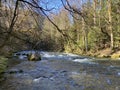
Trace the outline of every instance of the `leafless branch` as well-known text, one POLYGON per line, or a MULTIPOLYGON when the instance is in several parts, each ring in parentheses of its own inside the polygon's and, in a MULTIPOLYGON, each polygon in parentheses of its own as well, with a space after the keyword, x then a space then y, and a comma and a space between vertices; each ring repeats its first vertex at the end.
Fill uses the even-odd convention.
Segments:
POLYGON ((31 2, 24 0, 18 0, 28 4, 33 7, 36 8, 38 8, 45 11, 50 11, 54 9, 54 8, 49 9, 45 9, 38 5, 38 4, 35 0, 31 0, 35 3, 33 5, 31 2))
POLYGON ((4 47, 6 43, 9 39, 13 30, 13 28, 17 19, 17 12, 19 0, 17 0, 15 6, 13 17, 9 28, 8 31, 8 32, 5 39, 3 43, 0 47, 1 48, 3 48, 4 47))

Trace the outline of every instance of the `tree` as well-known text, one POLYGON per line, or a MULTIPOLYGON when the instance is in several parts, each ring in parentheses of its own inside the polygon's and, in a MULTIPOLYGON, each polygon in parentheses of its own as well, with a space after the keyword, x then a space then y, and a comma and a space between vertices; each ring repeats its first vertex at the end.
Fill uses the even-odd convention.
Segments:
POLYGON ((0 0, 0 9, 2 6, 2 0, 0 0))
POLYGON ((34 46, 37 42, 39 39, 40 41, 40 36, 43 26, 42 28, 43 24, 42 23, 44 19, 43 15, 39 13, 39 14, 35 11, 31 10, 33 9, 25 5, 21 2, 19 1, 21 0, 15 0, 17 1, 11 0, 13 1, 7 1, 3 3, 2 1, 2 8, 0 14, 1 12, 0 22, 1 20, 0 29, 1 29, 0 32, 1 36, 0 34, 0 40, 1 42, 0 47, 4 49, 9 47, 9 49, 14 48, 12 47, 17 47, 17 49, 19 45, 22 45, 24 49, 24 45, 26 48, 27 44, 30 48, 30 44, 33 48, 34 46), (11 42, 16 42, 14 43, 11 42))
POLYGON ((114 45, 113 35, 112 22, 112 17, 111 12, 112 14, 111 5, 111 0, 108 0, 108 15, 109 27, 108 28, 110 32, 111 40, 111 51, 113 49, 114 45))
POLYGON ((1 48, 3 48, 9 39, 13 30, 14 25, 16 21, 17 15, 18 3, 19 0, 17 0, 15 6, 14 10, 14 14, 11 21, 10 26, 9 26, 7 35, 3 43, 0 47, 1 48))
POLYGON ((1 40, 1 47, 6 46, 4 45, 8 43, 12 40, 14 41, 13 37, 15 37, 27 42, 32 43, 30 47, 35 48, 39 45, 44 41, 46 44, 51 43, 51 47, 55 42, 56 46, 61 43, 65 48, 66 46, 66 50, 69 49, 70 51, 82 53, 82 52, 86 52, 86 53, 90 50, 95 50, 95 51, 111 47, 111 51, 114 47, 119 47, 119 37, 120 33, 119 26, 120 21, 118 20, 120 19, 119 14, 119 0, 113 1, 115 0, 73 0, 61 0, 63 5, 63 7, 61 7, 57 13, 50 11, 54 9, 54 8, 49 9, 47 8, 42 4, 41 5, 41 0, 11 0, 3 3, 3 2, 4 1, 0 0, 1 4, 2 7, 5 6, 4 10, 0 12, 0 15, 2 15, 1 19, 0 32, 2 36, 0 36, 1 37, 0 42, 1 40), (50 38, 47 41, 46 38, 50 38), (10 2, 12 3, 8 4, 6 4, 10 2), (7 12, 4 11, 7 10, 7 12))

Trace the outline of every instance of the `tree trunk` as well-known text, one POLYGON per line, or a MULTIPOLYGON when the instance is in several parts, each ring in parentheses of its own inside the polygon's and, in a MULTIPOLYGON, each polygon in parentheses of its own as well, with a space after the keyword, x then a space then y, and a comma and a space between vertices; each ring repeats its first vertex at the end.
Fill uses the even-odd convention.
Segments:
POLYGON ((99 0, 99 6, 100 8, 98 13, 99 21, 99 28, 101 28, 101 16, 102 4, 102 0, 99 0))
POLYGON ((112 23, 112 17, 111 12, 112 14, 111 7, 111 0, 108 0, 108 18, 109 24, 108 28, 110 32, 111 40, 111 45, 110 43, 111 47, 111 51, 112 50, 114 46, 113 43, 114 45, 113 36, 112 23))
POLYGON ((96 2, 98 1, 94 0, 93 3, 94 15, 93 14, 94 18, 93 16, 94 25, 94 29, 96 25, 96 2))
POLYGON ((82 19, 82 30, 84 34, 83 35, 83 43, 86 54, 88 51, 88 42, 87 35, 87 31, 85 29, 85 22, 83 18, 82 19))
POLYGON ((2 6, 2 0, 0 0, 0 9, 2 6))

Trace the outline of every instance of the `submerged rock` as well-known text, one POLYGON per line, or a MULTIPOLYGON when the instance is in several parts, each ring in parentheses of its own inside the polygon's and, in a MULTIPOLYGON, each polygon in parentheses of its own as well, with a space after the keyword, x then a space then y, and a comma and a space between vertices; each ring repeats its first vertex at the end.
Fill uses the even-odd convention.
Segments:
POLYGON ((21 70, 15 69, 10 69, 12 70, 5 72, 9 74, 10 74, 23 73, 23 70, 19 69, 21 70))

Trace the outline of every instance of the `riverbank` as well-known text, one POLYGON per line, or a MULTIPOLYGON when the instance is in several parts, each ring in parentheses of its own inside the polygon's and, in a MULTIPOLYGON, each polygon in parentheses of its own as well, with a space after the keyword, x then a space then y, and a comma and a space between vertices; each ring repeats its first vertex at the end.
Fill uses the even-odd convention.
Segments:
POLYGON ((77 51, 76 49, 74 50, 68 49, 64 51, 64 52, 77 54, 83 56, 88 56, 98 58, 111 58, 111 60, 120 60, 120 49, 118 48, 111 51, 111 49, 109 48, 103 48, 105 49, 95 50, 90 50, 86 52, 84 51, 82 51, 78 49, 77 51))
POLYGON ((0 82, 1 82, 5 79, 4 75, 6 71, 7 70, 13 67, 21 62, 21 60, 12 58, 7 58, 3 56, 0 56, 0 82))
POLYGON ((91 51, 87 52, 87 54, 82 53, 84 54, 82 55, 89 56, 90 56, 98 58, 111 58, 111 60, 120 60, 120 50, 113 50, 112 52, 110 48, 107 48, 102 50, 96 51, 91 51))
POLYGON ((109 58, 114 59, 118 59, 119 61, 120 57, 120 50, 112 51, 112 53, 110 48, 106 48, 108 49, 101 50, 93 54, 94 55, 96 55, 96 57, 109 58))

